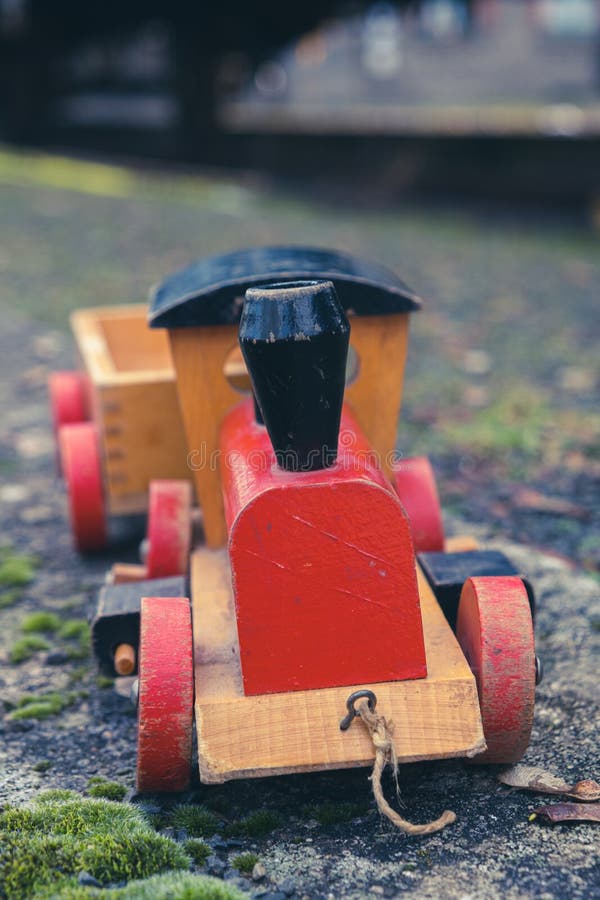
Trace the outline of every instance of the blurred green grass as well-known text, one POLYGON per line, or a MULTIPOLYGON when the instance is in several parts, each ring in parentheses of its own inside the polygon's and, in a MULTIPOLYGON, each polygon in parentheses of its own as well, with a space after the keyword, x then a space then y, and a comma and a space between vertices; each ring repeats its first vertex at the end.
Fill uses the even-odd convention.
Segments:
POLYGON ((598 294, 600 279, 599 241, 596 235, 571 225, 504 217, 491 213, 402 207, 396 210, 363 208, 312 199, 254 183, 167 172, 159 173, 8 150, 0 152, 0 302, 51 326, 68 330, 68 313, 77 307, 145 301, 150 285, 195 258, 244 246, 274 243, 308 243, 339 248, 381 261, 399 273, 426 301, 423 311, 414 316, 400 440, 401 451, 440 453, 447 449, 519 460, 519 466, 539 463, 559 466, 566 453, 579 452, 592 461, 600 456, 597 386, 600 380, 598 294))

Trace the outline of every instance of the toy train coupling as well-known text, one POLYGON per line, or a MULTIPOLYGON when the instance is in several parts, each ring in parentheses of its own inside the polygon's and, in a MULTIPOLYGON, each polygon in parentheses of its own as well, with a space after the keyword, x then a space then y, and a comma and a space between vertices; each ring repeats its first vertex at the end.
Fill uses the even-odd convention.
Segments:
POLYGON ((351 694, 346 701, 347 713, 339 724, 340 730, 345 731, 349 728, 353 721, 359 714, 355 707, 355 703, 360 699, 366 699, 371 712, 375 712, 377 702, 377 698, 373 691, 367 690, 359 690, 351 694))
POLYGON ((200 780, 208 784, 239 778, 372 765, 376 755, 368 727, 348 727, 360 710, 362 720, 394 721, 393 758, 400 762, 455 757, 506 764, 520 759, 528 745, 532 723, 536 668, 533 634, 533 591, 507 559, 479 549, 471 538, 446 539, 433 470, 425 458, 394 459, 410 315, 420 307, 419 298, 390 270, 336 251, 299 247, 254 248, 200 261, 168 278, 151 296, 149 327, 165 331, 174 382, 169 409, 178 408, 189 465, 187 482, 202 513, 203 539, 184 546, 177 534, 189 541, 190 507, 163 505, 156 521, 173 539, 180 570, 144 569, 144 581, 105 586, 92 631, 101 667, 114 673, 123 643, 132 648, 138 683, 138 789, 144 791, 179 791, 190 782, 193 722, 197 731, 200 780), (246 397, 228 376, 228 361, 239 349, 246 397), (353 378, 346 378, 348 348, 358 362, 353 378))

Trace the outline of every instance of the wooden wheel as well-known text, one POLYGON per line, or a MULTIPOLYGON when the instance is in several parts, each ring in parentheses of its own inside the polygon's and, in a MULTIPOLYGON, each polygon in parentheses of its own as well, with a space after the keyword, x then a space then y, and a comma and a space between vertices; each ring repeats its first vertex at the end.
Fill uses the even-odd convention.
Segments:
POLYGON ((535 656, 532 620, 527 592, 522 580, 515 576, 477 577, 466 580, 459 602, 456 631, 457 639, 476 678, 484 733, 488 749, 472 760, 477 763, 514 763, 521 759, 529 743, 533 718, 535 683, 535 656))
POLYGON ((413 457, 404 459, 395 464, 393 471, 393 483, 410 521, 415 552, 444 551, 444 530, 440 503, 433 470, 427 457, 413 457))
POLYGON ((87 378, 85 374, 77 371, 61 371, 50 374, 48 382, 51 412, 56 434, 62 425, 82 422, 88 420, 86 389, 87 378))
POLYGON ((193 651, 190 604, 188 598, 168 598, 153 597, 141 599, 139 659, 137 788, 141 792, 172 792, 185 790, 189 784, 191 768, 193 711, 193 651))
POLYGON ((94 424, 88 422, 61 426, 59 433, 59 449, 68 491, 71 526, 75 546, 81 552, 99 550, 105 547, 107 542, 107 535, 101 462, 97 429, 94 424))
POLYGON ((48 379, 48 386, 51 416, 55 437, 57 442, 56 463, 56 470, 59 475, 63 475, 63 468, 61 460, 58 439, 60 428, 65 425, 83 422, 88 419, 86 390, 86 377, 83 373, 76 371, 59 371, 51 374, 48 379))
POLYGON ((151 579, 186 574, 189 558, 191 534, 191 486, 189 482, 172 480, 158 480, 151 482, 150 488, 148 522, 148 548, 146 562, 147 578, 151 579))

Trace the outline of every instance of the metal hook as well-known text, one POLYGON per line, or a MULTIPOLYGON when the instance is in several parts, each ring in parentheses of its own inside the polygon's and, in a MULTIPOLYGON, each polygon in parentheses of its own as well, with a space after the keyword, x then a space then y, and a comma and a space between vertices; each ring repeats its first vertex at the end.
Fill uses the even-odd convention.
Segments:
POLYGON ((367 690, 360 690, 351 694, 346 701, 346 706, 348 711, 346 715, 340 722, 340 730, 344 731, 349 728, 354 718, 359 715, 354 705, 356 701, 363 698, 367 699, 370 711, 374 713, 377 702, 377 698, 374 692, 367 690))

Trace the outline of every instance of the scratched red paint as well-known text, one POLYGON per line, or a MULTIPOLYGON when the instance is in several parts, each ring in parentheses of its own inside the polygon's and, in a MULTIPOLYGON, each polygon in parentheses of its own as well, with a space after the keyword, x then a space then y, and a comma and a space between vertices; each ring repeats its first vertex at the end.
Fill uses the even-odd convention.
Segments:
POLYGON ((348 409, 343 413, 341 430, 345 437, 345 460, 328 469, 309 473, 287 473, 277 469, 267 432, 255 424, 251 403, 241 404, 225 419, 220 437, 224 461, 237 453, 235 465, 223 465, 224 502, 230 535, 229 546, 235 595, 240 652, 245 693, 254 694, 426 677, 426 665, 414 555, 408 520, 395 493, 376 464, 368 444, 348 409))
POLYGON ((188 598, 174 598, 146 597, 141 600, 138 724, 137 786, 139 791, 181 791, 188 787, 191 770, 193 709, 193 654, 190 604, 188 598))
POLYGON ((535 656, 533 630, 528 595, 522 580, 515 576, 469 578, 463 587, 459 605, 456 631, 458 640, 476 677, 484 734, 488 748, 485 753, 477 756, 474 762, 511 763, 520 760, 528 746, 532 727, 535 686, 535 656))

